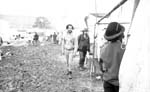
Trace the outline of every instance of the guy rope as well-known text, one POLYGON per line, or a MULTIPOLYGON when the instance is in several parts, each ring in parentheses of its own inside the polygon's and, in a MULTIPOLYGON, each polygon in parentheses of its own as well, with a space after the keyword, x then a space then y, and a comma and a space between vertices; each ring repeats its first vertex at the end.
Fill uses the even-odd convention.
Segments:
POLYGON ((109 12, 99 20, 96 24, 98 24, 104 19, 109 16, 117 9, 127 1, 128 0, 123 0, 118 4, 109 12))
MULTIPOLYGON (((130 34, 130 30, 132 26, 132 24, 136 10, 140 1, 141 0, 134 0, 134 5, 132 15, 131 20, 127 34, 127 38, 125 43, 125 47, 122 46, 123 49, 125 49, 128 43, 128 40, 130 36, 129 32, 130 34)), ((100 19, 96 24, 100 24, 101 21, 109 16, 117 9, 124 4, 127 0, 122 0, 121 2, 116 5, 113 9, 100 19)))
POLYGON ((126 49, 127 43, 128 45, 128 40, 130 36, 130 30, 132 26, 133 21, 137 7, 138 7, 140 0, 134 0, 134 5, 132 15, 130 24, 127 34, 127 38, 125 44, 125 48, 122 49, 126 49))

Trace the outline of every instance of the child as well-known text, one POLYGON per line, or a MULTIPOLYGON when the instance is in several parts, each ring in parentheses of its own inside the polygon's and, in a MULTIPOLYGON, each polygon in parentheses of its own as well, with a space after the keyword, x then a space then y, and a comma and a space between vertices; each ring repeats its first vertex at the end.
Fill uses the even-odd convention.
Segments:
POLYGON ((124 32, 125 28, 123 26, 116 22, 111 22, 108 26, 104 35, 104 38, 109 42, 102 48, 101 53, 100 59, 101 61, 103 66, 102 70, 104 73, 103 72, 104 88, 104 92, 119 92, 119 87, 118 74, 120 65, 124 52, 124 51, 122 48, 121 50, 122 40, 124 37, 124 32))

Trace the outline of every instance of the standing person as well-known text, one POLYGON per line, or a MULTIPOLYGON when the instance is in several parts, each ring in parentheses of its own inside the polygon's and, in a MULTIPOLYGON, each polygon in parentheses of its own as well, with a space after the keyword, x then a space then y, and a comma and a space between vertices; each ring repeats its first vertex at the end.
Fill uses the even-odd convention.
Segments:
MULTIPOLYGON (((61 55, 64 55, 64 45, 63 47, 64 38, 65 36, 63 35, 67 32, 62 32, 61 35, 61 55)), ((66 30, 65 29, 65 31, 66 31, 66 30)))
POLYGON ((65 53, 67 64, 67 75, 69 75, 69 79, 72 79, 72 75, 71 77, 72 73, 70 64, 73 60, 73 57, 75 49, 75 38, 73 37, 73 33, 72 32, 74 28, 73 25, 69 24, 66 26, 66 29, 67 31, 63 38, 63 46, 65 53))
POLYGON ((78 40, 78 49, 80 57, 79 62, 79 68, 81 71, 85 69, 84 65, 85 59, 87 52, 87 50, 90 54, 90 40, 89 36, 87 32, 88 32, 88 29, 84 29, 83 31, 82 29, 82 33, 83 34, 79 35, 78 40))
MULTIPOLYGON (((0 38, 0 47, 2 46, 3 42, 1 35, 0 38)), ((0 62, 2 59, 2 50, 0 49, 0 62)))
POLYGON ((104 35, 104 37, 108 42, 101 50, 101 54, 100 59, 103 64, 102 64, 103 66, 102 71, 104 71, 103 75, 104 85, 104 92, 119 92, 119 87, 118 74, 120 65, 124 52, 125 51, 121 48, 122 42, 122 40, 124 36, 124 32, 125 28, 123 26, 116 22, 111 22, 108 26, 104 35))
POLYGON ((3 40, 1 36, 0 37, 0 47, 3 43, 3 40))
POLYGON ((50 42, 52 42, 53 36, 54 35, 50 34, 50 42))
POLYGON ((57 35, 54 31, 53 37, 53 41, 55 45, 57 42, 57 35))
POLYGON ((39 36, 36 31, 35 34, 33 38, 33 45, 37 45, 39 38, 39 36))

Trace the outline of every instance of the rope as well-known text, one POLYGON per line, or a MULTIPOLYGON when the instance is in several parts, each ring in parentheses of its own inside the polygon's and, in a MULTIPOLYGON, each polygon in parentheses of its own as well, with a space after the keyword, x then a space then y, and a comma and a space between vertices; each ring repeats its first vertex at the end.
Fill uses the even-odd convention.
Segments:
POLYGON ((118 4, 109 12, 99 20, 96 24, 99 24, 101 21, 109 16, 117 9, 127 1, 128 0, 123 0, 118 4))
POLYGON ((126 49, 126 45, 127 46, 130 35, 130 33, 133 21, 135 14, 136 11, 139 4, 140 0, 135 0, 134 3, 133 11, 130 24, 127 34, 127 41, 126 39, 125 47, 122 47, 122 44, 121 47, 122 49, 126 49))

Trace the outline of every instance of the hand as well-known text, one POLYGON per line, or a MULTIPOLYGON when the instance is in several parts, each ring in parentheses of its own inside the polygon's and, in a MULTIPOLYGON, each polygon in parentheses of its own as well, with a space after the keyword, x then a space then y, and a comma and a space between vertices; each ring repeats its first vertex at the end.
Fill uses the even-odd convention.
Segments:
POLYGON ((73 53, 73 57, 77 56, 77 52, 75 50, 73 53))
POLYGON ((87 53, 86 57, 89 58, 90 58, 90 52, 87 52, 87 53))

